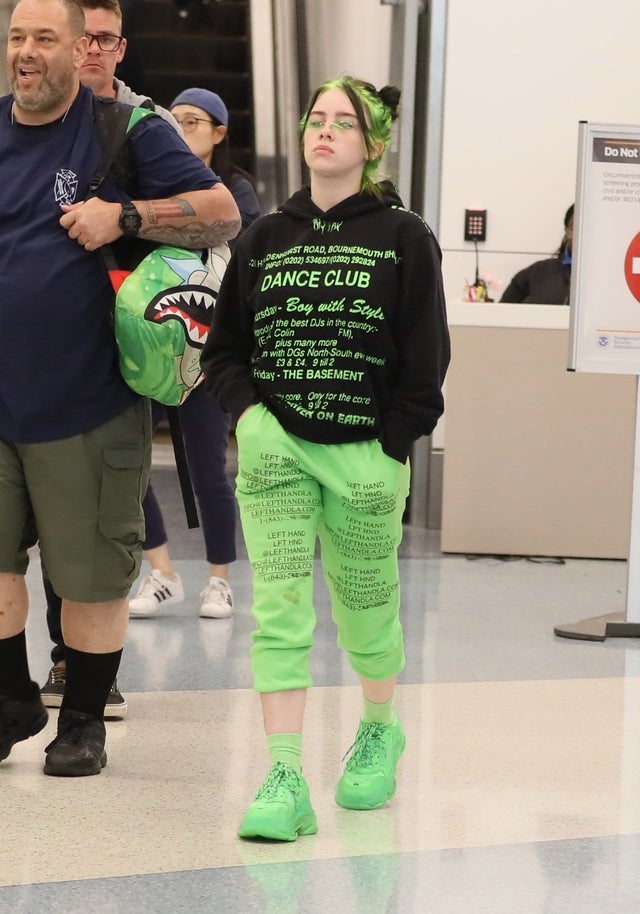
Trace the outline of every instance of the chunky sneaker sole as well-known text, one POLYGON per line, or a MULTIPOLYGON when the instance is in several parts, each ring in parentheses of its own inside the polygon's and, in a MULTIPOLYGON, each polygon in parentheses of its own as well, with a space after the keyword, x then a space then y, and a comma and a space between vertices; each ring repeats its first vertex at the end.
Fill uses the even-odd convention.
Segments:
POLYGON ((153 616, 163 607, 180 603, 184 601, 184 590, 181 578, 178 574, 175 581, 162 575, 158 570, 154 569, 150 575, 145 576, 142 580, 135 596, 129 600, 129 617, 134 618, 140 618, 153 616))
POLYGON ((292 829, 277 827, 268 817, 261 821, 253 815, 250 821, 243 820, 238 831, 238 836, 243 839, 262 839, 287 842, 294 842, 298 837, 316 834, 318 830, 317 819, 312 809, 310 813, 299 817, 294 824, 292 829))
POLYGON ((288 766, 278 762, 271 770, 265 782, 259 790, 254 801, 247 811, 238 830, 238 837, 245 839, 259 838, 280 841, 294 842, 298 837, 315 834, 318 829, 316 815, 310 803, 308 786, 304 778, 288 766))
POLYGON ((335 798, 337 804, 343 808, 357 810, 371 810, 381 807, 396 794, 396 769, 398 761, 405 747, 406 739, 400 722, 397 718, 392 724, 387 726, 361 721, 351 755, 346 765, 345 770, 336 787, 335 798))
POLYGON ((15 744, 36 735, 45 727, 48 721, 48 713, 42 702, 38 693, 37 697, 29 701, 21 701, 0 695, 0 762, 7 758, 15 744))

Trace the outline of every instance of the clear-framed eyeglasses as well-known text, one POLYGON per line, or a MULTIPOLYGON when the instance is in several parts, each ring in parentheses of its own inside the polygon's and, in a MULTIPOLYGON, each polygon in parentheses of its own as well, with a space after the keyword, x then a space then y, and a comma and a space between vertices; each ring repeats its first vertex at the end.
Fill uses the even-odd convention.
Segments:
POLYGON ((85 32, 85 36, 88 40, 90 49, 94 41, 95 41, 100 49, 105 52, 114 52, 118 50, 123 40, 123 36, 107 33, 94 34, 85 32))

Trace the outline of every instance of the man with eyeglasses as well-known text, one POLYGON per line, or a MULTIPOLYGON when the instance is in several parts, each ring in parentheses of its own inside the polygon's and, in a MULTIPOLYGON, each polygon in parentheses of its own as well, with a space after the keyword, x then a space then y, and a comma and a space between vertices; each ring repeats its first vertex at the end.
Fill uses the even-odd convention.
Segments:
POLYGON ((118 0, 79 0, 85 15, 86 36, 89 44, 85 62, 80 72, 81 83, 91 88, 96 95, 115 98, 119 101, 136 106, 152 107, 182 135, 181 128, 169 111, 152 102, 148 97, 136 93, 120 79, 115 76, 116 67, 123 61, 127 47, 127 39, 122 34, 122 13, 118 0))
POLYGON ((44 773, 52 776, 79 777, 99 774, 106 763, 104 713, 106 700, 118 672, 128 621, 128 593, 139 572, 144 524, 141 504, 148 480, 151 445, 149 405, 126 386, 120 374, 112 324, 113 290, 98 249, 105 243, 130 248, 139 239, 204 249, 233 238, 240 228, 239 211, 229 191, 159 116, 140 117, 127 135, 137 191, 128 194, 108 172, 97 195, 87 200, 90 182, 104 154, 91 90, 79 82, 88 49, 84 12, 75 0, 19 0, 10 22, 6 63, 12 94, 0 98, 0 332, 2 355, 0 362, 0 763, 17 744, 40 732, 48 721, 38 685, 31 680, 25 633, 29 603, 26 579, 30 548, 38 542, 42 559, 56 592, 63 598, 62 621, 66 651, 66 684, 54 739, 45 748, 44 773))
MULTIPOLYGON (((115 75, 116 66, 122 62, 127 48, 127 39, 122 34, 122 13, 118 0, 82 0, 81 4, 85 17, 85 34, 88 41, 88 51, 83 65, 80 70, 80 81, 98 95, 116 99, 120 102, 136 106, 151 107, 182 135, 182 129, 171 113, 144 96, 136 93, 115 75)), ((47 605, 47 622, 53 647, 51 653, 52 665, 47 680, 41 691, 42 700, 47 707, 60 707, 64 695, 66 680, 65 649, 61 626, 61 601, 47 577, 43 576, 47 605)), ((104 716, 111 719, 124 719, 128 711, 127 702, 115 680, 107 699, 104 716)))

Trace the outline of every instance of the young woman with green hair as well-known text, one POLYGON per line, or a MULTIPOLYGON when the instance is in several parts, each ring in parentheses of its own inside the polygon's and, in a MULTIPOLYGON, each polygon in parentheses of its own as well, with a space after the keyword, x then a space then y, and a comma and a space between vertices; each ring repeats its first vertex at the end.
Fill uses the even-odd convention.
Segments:
POLYGON ((308 662, 316 619, 313 603, 313 573, 316 538, 320 539, 323 568, 339 642, 362 686, 363 712, 352 750, 336 789, 336 803, 350 809, 375 809, 388 801, 396 790, 396 767, 406 739, 394 705, 395 682, 405 663, 397 554, 409 481, 408 455, 415 440, 431 433, 443 409, 442 385, 450 355, 438 242, 420 217, 406 210, 389 182, 376 183, 377 168, 390 141, 400 94, 394 86, 380 89, 350 76, 323 83, 314 93, 300 124, 301 149, 310 174, 310 185, 298 191, 274 213, 256 221, 240 238, 222 283, 211 332, 202 357, 208 390, 237 418, 238 473, 236 490, 254 582, 252 667, 255 687, 260 694, 271 769, 240 824, 240 837, 291 840, 317 831, 317 822, 301 767, 302 731, 306 692, 312 681, 308 662))

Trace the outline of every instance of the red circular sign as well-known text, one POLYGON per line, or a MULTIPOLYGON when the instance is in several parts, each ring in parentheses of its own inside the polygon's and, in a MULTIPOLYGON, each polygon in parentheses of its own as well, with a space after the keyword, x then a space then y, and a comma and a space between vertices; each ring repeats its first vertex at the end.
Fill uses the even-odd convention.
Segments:
POLYGON ((633 239, 626 252, 624 267, 626 281, 630 291, 636 300, 640 301, 640 232, 633 239))

